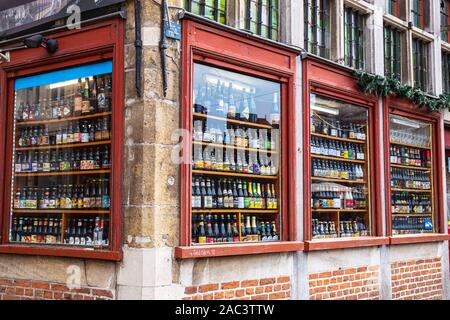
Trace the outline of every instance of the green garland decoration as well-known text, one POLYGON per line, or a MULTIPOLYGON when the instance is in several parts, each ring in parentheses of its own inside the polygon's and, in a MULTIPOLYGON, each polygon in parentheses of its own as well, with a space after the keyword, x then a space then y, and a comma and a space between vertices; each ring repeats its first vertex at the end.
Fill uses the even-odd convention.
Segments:
POLYGON ((394 94, 402 98, 406 98, 412 101, 419 106, 424 106, 428 108, 428 110, 432 112, 447 109, 450 111, 450 94, 442 94, 436 98, 429 97, 421 90, 408 85, 404 85, 398 80, 390 78, 386 78, 382 76, 369 73, 359 70, 354 72, 358 80, 358 84, 361 91, 378 96, 389 96, 394 94))

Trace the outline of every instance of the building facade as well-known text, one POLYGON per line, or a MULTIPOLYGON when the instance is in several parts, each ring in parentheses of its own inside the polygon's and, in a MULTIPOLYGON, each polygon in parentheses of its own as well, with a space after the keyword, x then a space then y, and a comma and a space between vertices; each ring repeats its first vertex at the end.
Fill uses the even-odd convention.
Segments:
MULTIPOLYGON (((0 299, 409 299, 449 299, 449 257, 447 227, 445 125, 450 119, 448 111, 431 111, 396 92, 385 96, 372 93, 362 80, 371 75, 397 80, 399 89, 418 88, 416 95, 432 100, 449 94, 449 2, 445 0, 376 1, 330 0, 188 0, 150 1, 113 1, 104 7, 92 7, 87 0, 81 10, 81 29, 65 26, 72 16, 42 13, 42 24, 2 26, 1 53, 23 44, 23 40, 42 33, 47 40, 9 52, 0 63, 1 118, 0 205, 3 210, 0 225, 0 299), (57 39, 58 47, 53 53, 50 40, 57 39), (358 77, 357 70, 368 72, 358 77)), ((22 4, 14 10, 16 16, 28 7, 22 4)), ((0 8, 7 15, 12 8, 0 8)))

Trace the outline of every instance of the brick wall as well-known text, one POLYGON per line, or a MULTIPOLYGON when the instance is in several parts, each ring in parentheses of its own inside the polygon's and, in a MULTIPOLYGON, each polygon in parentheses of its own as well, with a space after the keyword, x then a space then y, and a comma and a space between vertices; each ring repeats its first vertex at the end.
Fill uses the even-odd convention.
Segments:
POLYGON ((240 300, 246 300, 289 299, 291 286, 289 276, 283 276, 276 278, 270 278, 258 279, 220 283, 207 284, 196 286, 186 287, 184 300, 217 300, 221 299, 240 300))
POLYGON ((309 273, 309 294, 311 300, 315 300, 328 299, 337 300, 346 299, 355 300, 380 299, 379 270, 379 266, 362 266, 359 267, 335 270, 326 272, 314 273, 309 273))
POLYGON ((74 289, 70 290, 67 286, 59 283, 54 283, 38 281, 0 278, 0 300, 44 300, 48 299, 67 300, 109 300, 114 298, 114 292, 111 290, 100 289, 87 287, 82 287, 78 289, 74 289))
POLYGON ((407 299, 415 300, 432 299, 442 299, 442 281, 441 258, 435 258, 431 259, 414 260, 399 262, 395 262, 391 264, 392 290, 392 300, 407 299))

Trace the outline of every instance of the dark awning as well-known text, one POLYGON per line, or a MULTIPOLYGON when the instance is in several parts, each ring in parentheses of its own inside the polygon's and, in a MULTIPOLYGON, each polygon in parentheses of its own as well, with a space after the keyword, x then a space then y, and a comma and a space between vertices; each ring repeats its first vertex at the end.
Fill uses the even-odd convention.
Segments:
POLYGON ((0 2, 0 11, 21 5, 34 1, 35 0, 4 0, 0 2))
POLYGON ((0 38, 5 38, 11 35, 49 22, 68 17, 70 15, 67 11, 68 7, 72 5, 78 5, 82 13, 119 3, 126 1, 124 0, 0 0, 0 38))

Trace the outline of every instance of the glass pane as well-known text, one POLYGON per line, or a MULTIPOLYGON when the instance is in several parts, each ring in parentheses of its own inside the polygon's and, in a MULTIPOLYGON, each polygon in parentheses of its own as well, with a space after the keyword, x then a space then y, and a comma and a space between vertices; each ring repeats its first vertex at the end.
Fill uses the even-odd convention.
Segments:
POLYGON ((322 238, 351 237, 358 236, 371 236, 370 208, 370 192, 369 187, 370 173, 369 160, 368 119, 369 114, 366 108, 353 105, 313 94, 310 96, 311 136, 311 184, 312 233, 313 239, 322 238))
POLYGON ((109 247, 110 175, 112 166, 110 153, 112 136, 111 123, 112 83, 111 70, 112 64, 107 62, 48 73, 16 80, 13 154, 14 171, 12 176, 11 217, 10 242, 66 245, 88 247, 109 247))
POLYGON ((280 147, 280 84, 235 73, 195 63, 194 70, 193 139, 192 182, 192 244, 258 241, 270 241, 281 240, 281 214, 279 167, 280 147))
POLYGON ((433 210, 432 177, 432 157, 431 124, 410 119, 398 116, 390 115, 390 158, 391 192, 392 234, 408 234, 433 232, 434 228, 433 210))

